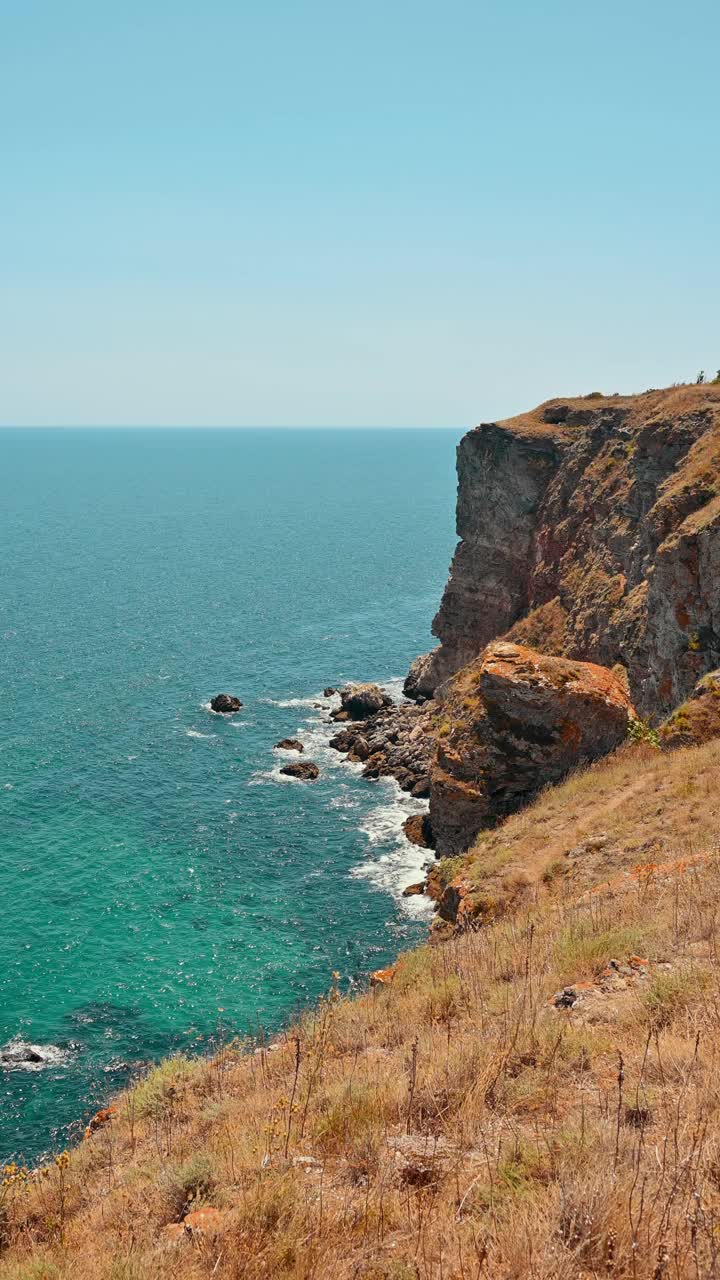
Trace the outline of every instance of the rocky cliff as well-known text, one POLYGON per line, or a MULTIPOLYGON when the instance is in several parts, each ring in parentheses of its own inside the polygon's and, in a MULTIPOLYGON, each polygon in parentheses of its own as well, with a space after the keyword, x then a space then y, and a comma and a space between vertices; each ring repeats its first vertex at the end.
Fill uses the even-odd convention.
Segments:
POLYGON ((427 696, 500 635, 548 653, 627 669, 632 699, 642 715, 659 722, 690 694, 700 676, 720 665, 720 385, 676 387, 632 397, 599 397, 550 401, 530 413, 503 422, 483 424, 468 433, 458 447, 457 547, 441 606, 432 626, 441 646, 413 665, 406 689, 411 696, 427 696))

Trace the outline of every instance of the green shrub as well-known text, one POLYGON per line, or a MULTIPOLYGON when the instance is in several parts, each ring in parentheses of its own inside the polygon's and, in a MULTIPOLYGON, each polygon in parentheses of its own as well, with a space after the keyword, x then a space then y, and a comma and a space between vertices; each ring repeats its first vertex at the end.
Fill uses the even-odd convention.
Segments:
POLYGON ((660 742, 658 731, 651 726, 647 721, 637 718, 631 718, 628 725, 627 736, 629 741, 635 743, 639 743, 650 746, 654 748, 659 748, 660 742))

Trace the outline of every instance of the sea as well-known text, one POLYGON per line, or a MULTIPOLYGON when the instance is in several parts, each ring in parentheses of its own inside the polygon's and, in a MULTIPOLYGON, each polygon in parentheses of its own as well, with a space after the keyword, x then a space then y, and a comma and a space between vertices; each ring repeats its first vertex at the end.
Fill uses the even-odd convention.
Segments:
POLYGON ((0 431, 0 700, 0 872, 2 915, 0 970, 0 1159, 33 1162, 74 1142, 94 1112, 156 1059, 173 1052, 209 1052, 221 1040, 269 1037, 334 983, 347 992, 367 984, 368 974, 423 938, 431 915, 425 899, 402 897, 402 888, 421 877, 426 853, 404 839, 402 820, 423 808, 389 780, 370 781, 329 747, 333 701, 322 690, 353 680, 378 680, 398 699, 409 662, 433 643, 430 631, 454 545, 455 450, 460 430, 7 428, 0 431), (292 758, 273 748, 285 736, 298 736, 322 773, 315 784, 288 779, 279 769, 292 758), (242 711, 226 718, 210 711, 210 698, 221 690, 241 697, 242 711), (8 1051, 35 1046, 40 1062, 7 1063, 8 1051))

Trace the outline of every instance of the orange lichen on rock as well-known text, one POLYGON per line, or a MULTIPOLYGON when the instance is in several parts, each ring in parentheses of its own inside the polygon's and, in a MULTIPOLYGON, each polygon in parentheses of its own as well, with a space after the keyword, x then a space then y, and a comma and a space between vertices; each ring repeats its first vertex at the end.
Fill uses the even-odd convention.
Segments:
POLYGON ((92 1134, 112 1121, 113 1116, 116 1111, 115 1107, 111 1105, 106 1108, 100 1109, 91 1119, 85 1130, 84 1136, 86 1140, 90 1138, 92 1134))

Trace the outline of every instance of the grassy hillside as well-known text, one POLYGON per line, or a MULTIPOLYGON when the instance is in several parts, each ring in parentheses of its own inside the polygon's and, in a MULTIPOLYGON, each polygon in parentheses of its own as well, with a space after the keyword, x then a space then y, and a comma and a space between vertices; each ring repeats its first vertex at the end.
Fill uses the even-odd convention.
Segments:
POLYGON ((468 1280, 472 1277, 708 1277, 720 1269, 720 1097, 718 952, 720 741, 667 754, 636 745, 573 777, 483 840, 465 861, 444 867, 445 878, 464 882, 471 902, 466 932, 402 957, 390 982, 352 1000, 333 993, 278 1043, 256 1052, 230 1045, 211 1060, 170 1059, 118 1102, 112 1115, 75 1151, 32 1175, 10 1169, 0 1190, 0 1280, 153 1280, 174 1277, 262 1277, 468 1280))

